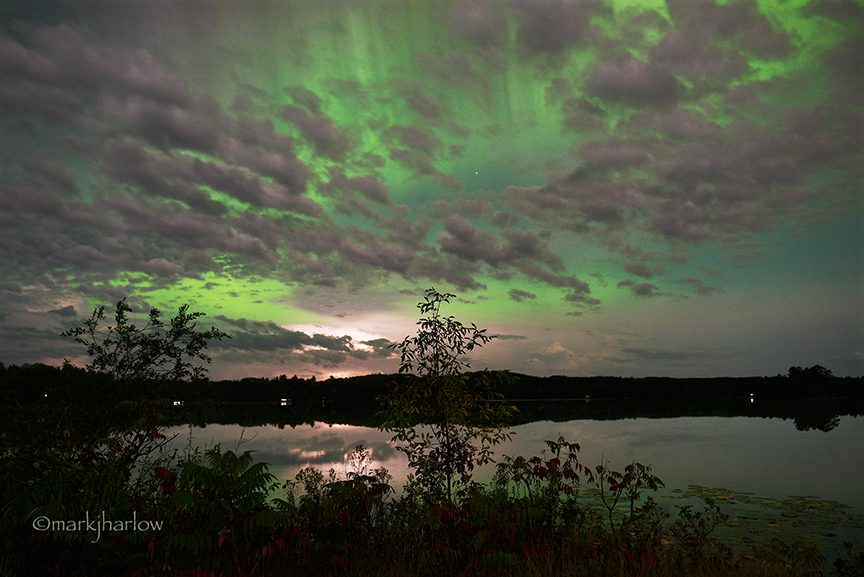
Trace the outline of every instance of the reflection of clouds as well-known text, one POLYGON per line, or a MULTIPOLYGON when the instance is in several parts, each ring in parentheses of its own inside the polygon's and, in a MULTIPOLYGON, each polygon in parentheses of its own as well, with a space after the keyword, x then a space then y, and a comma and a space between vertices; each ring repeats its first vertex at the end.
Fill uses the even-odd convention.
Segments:
POLYGON ((343 451, 339 449, 333 450, 324 450, 310 451, 299 449, 290 449, 286 452, 276 453, 263 450, 259 450, 255 455, 256 460, 263 461, 277 467, 283 467, 300 465, 305 466, 314 466, 337 461, 341 458, 343 451))
MULTIPOLYGON (((653 467, 653 472, 665 482, 668 490, 696 484, 783 498, 796 494, 811 494, 863 507, 859 479, 848 472, 864 468, 864 454, 859 450, 864 438, 864 417, 846 417, 832 434, 796 431, 793 423, 777 419, 687 417, 664 419, 629 419, 610 421, 535 422, 514 427, 513 441, 494 447, 496 455, 532 457, 547 449, 545 442, 563 437, 569 442, 580 443, 579 462, 592 468, 605 460, 617 471, 634 460, 653 467), (782 475, 777 472, 796 471, 796 475, 782 475)), ((220 443, 223 450, 236 450, 242 434, 239 451, 253 450, 255 460, 269 463, 271 473, 281 482, 294 479, 300 469, 312 466, 326 475, 331 467, 341 479, 350 469, 347 458, 359 443, 368 449, 372 460, 370 469, 385 467, 393 478, 390 484, 399 491, 409 472, 406 457, 390 443, 391 434, 370 428, 353 426, 331 427, 320 424, 290 428, 213 425, 192 430, 191 446, 204 450, 220 443)), ((190 443, 189 427, 174 427, 168 433, 179 433, 170 445, 182 454, 190 443)), ((481 483, 489 482, 495 470, 495 463, 476 469, 474 479, 481 483)))
MULTIPOLYGON (((252 451, 255 461, 270 463, 270 470, 281 480, 294 476, 300 469, 311 466, 325 472, 333 467, 339 474, 347 471, 347 462, 353 450, 360 444, 367 449, 372 460, 372 469, 384 466, 393 474, 395 468, 405 468, 405 457, 399 453, 390 442, 391 434, 374 429, 347 425, 332 426, 322 423, 286 428, 271 426, 245 428, 237 425, 211 425, 193 428, 191 434, 188 426, 170 428, 167 436, 177 435, 170 445, 170 449, 177 449, 182 455, 189 446, 198 448, 202 452, 218 444, 223 451, 230 450, 237 452, 252 451)), ((394 478, 404 478, 404 474, 395 473, 394 478)))
POLYGON ((646 447, 668 446, 684 444, 689 444, 692 446, 694 443, 705 442, 713 438, 708 435, 698 435, 687 432, 673 433, 669 433, 656 433, 641 436, 631 433, 630 446, 635 448, 646 447))

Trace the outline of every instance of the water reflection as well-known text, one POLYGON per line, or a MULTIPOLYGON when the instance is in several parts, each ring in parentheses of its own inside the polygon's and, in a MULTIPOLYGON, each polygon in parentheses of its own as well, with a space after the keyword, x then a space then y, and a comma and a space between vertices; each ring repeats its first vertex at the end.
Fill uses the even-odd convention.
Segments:
MULTIPOLYGON (((814 495, 852 505, 860 512, 864 511, 864 451, 864 417, 846 417, 827 435, 819 428, 802 429, 780 419, 737 417, 683 417, 662 419, 538 421, 514 427, 513 442, 496 447, 496 454, 532 456, 545 449, 545 440, 562 436, 581 445, 580 461, 591 466, 608 460, 611 467, 622 467, 635 460, 650 465, 670 490, 694 484, 754 493, 760 496, 782 498, 792 495, 814 495)), ((406 457, 390 442, 391 435, 370 427, 317 423, 292 427, 219 425, 172 428, 178 435, 173 445, 182 450, 189 444, 204 449, 219 443, 223 449, 254 450, 256 460, 270 462, 272 471, 281 482, 292 477, 303 467, 313 466, 325 472, 331 468, 341 475, 347 472, 347 458, 356 445, 361 444, 368 448, 375 467, 386 467, 392 475, 395 487, 404 484, 408 473, 406 457)), ((495 467, 490 465, 478 471, 474 477, 481 482, 490 479, 495 467)))

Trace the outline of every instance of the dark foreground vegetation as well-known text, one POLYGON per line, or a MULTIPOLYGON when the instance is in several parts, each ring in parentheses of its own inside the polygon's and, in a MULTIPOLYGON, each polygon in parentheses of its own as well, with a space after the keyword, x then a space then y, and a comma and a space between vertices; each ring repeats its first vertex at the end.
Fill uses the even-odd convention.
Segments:
MULTIPOLYGON (((188 455, 130 484, 111 457, 77 470, 71 463, 40 461, 38 472, 16 482, 20 494, 9 503, 3 533, 3 575, 162 575, 197 576, 298 575, 417 576, 466 575, 679 575, 702 576, 751 575, 820 575, 823 559, 817 549, 777 541, 745 551, 733 551, 713 534, 726 519, 710 501, 698 509, 684 506, 673 519, 650 500, 637 504, 636 496, 659 482, 646 467, 635 464, 620 472, 582 468, 573 445, 561 440, 551 442, 542 456, 504 461, 491 487, 466 483, 451 500, 415 479, 395 497, 385 470, 369 470, 361 447, 354 453, 354 469, 341 479, 309 468, 282 484, 247 453, 237 454, 215 448, 202 455, 188 455), (601 505, 590 507, 576 497, 589 486, 603 491, 601 505), (71 466, 62 476, 52 468, 71 466)), ((860 575, 864 558, 852 551, 834 564, 833 575, 860 575)))
MULTIPOLYGON (((371 376, 383 383, 377 389, 354 382, 291 383, 292 379, 275 379, 267 395, 292 399, 292 408, 320 406, 322 397, 345 401, 360 389, 377 391, 376 425, 392 433, 413 470, 405 487, 391 487, 388 471, 373 468, 363 447, 355 449, 345 477, 306 468, 291 479, 277 479, 248 452, 239 454, 216 447, 202 454, 192 448, 172 453, 165 451, 165 427, 189 408, 173 406, 181 390, 185 399, 229 399, 227 386, 221 398, 202 372, 207 342, 228 335, 194 328, 199 315, 182 308, 168 325, 153 311, 141 330, 129 321, 130 308, 118 302, 114 326, 101 330, 104 312, 98 308, 86 325, 65 333, 87 346, 92 362, 86 367, 2 367, 2 390, 7 406, 0 428, 0 575, 242 576, 311 575, 397 576, 496 575, 658 575, 863 575, 864 555, 853 548, 829 566, 818 550, 800 543, 771 542, 733 550, 715 532, 727 521, 718 506, 708 498, 701 507, 683 506, 672 516, 649 497, 662 483, 649 466, 636 462, 614 469, 605 462, 588 467, 579 461, 579 445, 563 438, 550 440, 535 455, 504 457, 491 484, 473 483, 473 468, 489 460, 491 446, 508 440, 509 427, 521 413, 510 401, 520 387, 509 373, 468 373, 463 355, 492 338, 439 312, 450 296, 429 290, 422 303, 418 334, 394 346, 402 361, 400 377, 371 376), (429 425, 428 434, 414 431, 418 422, 429 425)), ((568 397, 639 397, 639 386, 600 378, 589 393, 568 384, 568 397)), ((553 379, 543 393, 560 399, 563 385, 553 379)), ((770 381, 802 379, 802 368, 770 381)), ((831 375, 817 369, 806 378, 832 381, 831 375)), ((743 389, 734 393, 766 395, 769 389, 743 389)), ((645 390, 672 394, 653 381, 645 390)))

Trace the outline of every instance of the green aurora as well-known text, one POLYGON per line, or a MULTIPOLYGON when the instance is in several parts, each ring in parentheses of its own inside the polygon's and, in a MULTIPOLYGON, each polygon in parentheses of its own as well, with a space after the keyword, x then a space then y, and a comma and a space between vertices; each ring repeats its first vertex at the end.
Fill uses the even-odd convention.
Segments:
POLYGON ((386 0, 170 2, 166 0, 13 2, 0 7, 0 204, 2 208, 0 330, 4 363, 82 361, 79 351, 56 336, 93 310, 125 296, 141 310, 154 306, 167 312, 186 302, 234 337, 213 349, 212 377, 340 375, 395 371, 399 363, 386 345, 414 331, 417 302, 427 286, 459 294, 447 312, 498 335, 473 364, 534 374, 706 376, 776 374, 793 365, 823 364, 839 375, 864 373, 864 213, 861 202, 864 130, 864 4, 858 1, 386 0))

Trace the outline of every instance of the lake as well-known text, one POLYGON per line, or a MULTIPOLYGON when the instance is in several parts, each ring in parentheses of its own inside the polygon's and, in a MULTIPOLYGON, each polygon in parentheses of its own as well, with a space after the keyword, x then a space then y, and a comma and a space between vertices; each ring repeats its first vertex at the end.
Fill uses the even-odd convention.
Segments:
MULTIPOLYGON (((541 420, 514 426, 513 442, 497 445, 495 454, 530 457, 541 453, 546 441, 562 437, 581 444, 580 461, 592 467, 605 460, 617 471, 634 460, 650 466, 667 486, 656 498, 672 512, 676 503, 699 503, 696 497, 709 495, 717 498, 736 525, 762 535, 769 528, 782 538, 808 533, 808 537, 831 541, 830 550, 843 540, 864 541, 864 417, 843 416, 832 430, 799 430, 791 419, 772 418, 691 416, 671 418, 579 419, 560 422, 541 420)), ((390 441, 392 435, 371 427, 318 422, 294 427, 221 425, 173 427, 175 447, 197 446, 204 449, 219 444, 223 450, 254 450, 256 460, 270 462, 270 470, 281 482, 294 477, 299 470, 310 465, 326 473, 332 467, 342 478, 348 470, 347 458, 358 443, 369 449, 375 467, 387 467, 397 488, 403 484, 408 473, 406 457, 390 441)), ((494 472, 494 464, 477 471, 474 479, 485 483, 494 472)))

